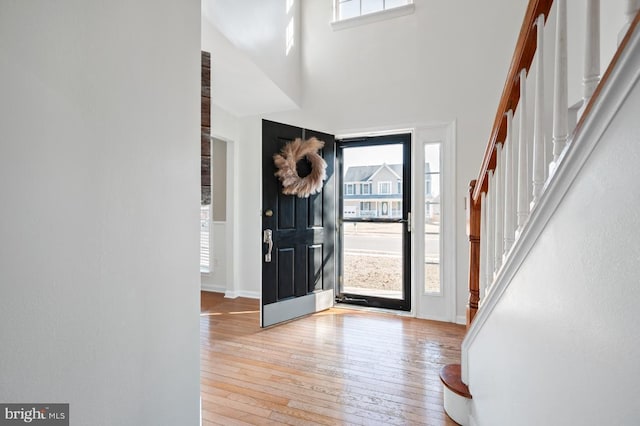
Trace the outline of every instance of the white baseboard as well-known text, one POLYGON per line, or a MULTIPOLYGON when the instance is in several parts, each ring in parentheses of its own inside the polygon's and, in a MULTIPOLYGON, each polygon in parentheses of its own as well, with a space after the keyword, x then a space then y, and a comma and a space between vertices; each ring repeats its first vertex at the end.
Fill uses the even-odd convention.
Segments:
POLYGON ((222 285, 217 285, 205 283, 201 283, 201 290, 203 291, 219 293, 225 293, 226 291, 226 287, 222 285))
POLYGON ((428 315, 423 316, 415 315, 416 318, 426 320, 442 322, 458 324, 466 324, 466 317, 457 317, 451 318, 450 316, 428 315), (462 318, 464 322, 460 322, 460 318, 462 318))
POLYGON ((260 299, 261 294, 259 293, 261 292, 251 291, 247 291, 241 290, 239 291, 223 291, 225 294, 225 298, 234 298, 241 297, 253 299, 260 299))
POLYGON ((456 316, 456 324, 466 325, 467 322, 466 315, 460 315, 456 316))

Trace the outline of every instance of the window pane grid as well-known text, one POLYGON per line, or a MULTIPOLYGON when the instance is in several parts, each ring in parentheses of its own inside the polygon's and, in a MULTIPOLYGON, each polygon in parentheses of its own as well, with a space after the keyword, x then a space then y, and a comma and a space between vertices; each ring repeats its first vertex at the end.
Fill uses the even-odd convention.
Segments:
POLYGON ((200 231, 200 267, 202 271, 210 272, 210 228, 211 222, 210 211, 211 213, 210 205, 201 206, 200 231))
POLYGON ((429 143, 424 145, 425 160, 424 169, 424 211, 425 217, 424 242, 425 246, 424 261, 425 266, 424 289, 425 293, 439 294, 441 291, 441 283, 440 268, 441 260, 440 253, 441 225, 440 186, 441 182, 440 169, 440 143, 429 143))
POLYGON ((365 15, 391 9, 413 3, 413 0, 336 0, 335 7, 337 11, 337 20, 343 20, 365 15))

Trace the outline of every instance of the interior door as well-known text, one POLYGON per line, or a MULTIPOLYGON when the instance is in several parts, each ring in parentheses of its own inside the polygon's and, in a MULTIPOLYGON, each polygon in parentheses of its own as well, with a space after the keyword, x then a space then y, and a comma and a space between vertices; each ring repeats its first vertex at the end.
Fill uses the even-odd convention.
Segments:
MULTIPOLYGON (((263 119, 262 132, 262 222, 263 228, 261 326, 265 327, 332 307, 334 302, 335 262, 335 188, 334 165, 335 139, 333 135, 270 121, 263 119), (282 147, 296 138, 307 139, 314 137, 326 143, 320 153, 327 164, 327 178, 321 192, 305 198, 282 194, 282 185, 275 175, 276 169, 273 159, 274 154, 279 153, 282 147)), ((297 163, 298 174, 303 177, 311 172, 310 164, 304 159, 297 163)))

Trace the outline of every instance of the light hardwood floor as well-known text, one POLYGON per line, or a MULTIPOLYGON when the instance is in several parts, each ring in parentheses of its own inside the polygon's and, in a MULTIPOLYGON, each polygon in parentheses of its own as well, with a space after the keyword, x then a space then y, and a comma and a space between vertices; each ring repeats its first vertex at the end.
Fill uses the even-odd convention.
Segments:
POLYGON ((442 386, 438 374, 442 365, 460 360, 460 346, 465 330, 462 326, 384 314, 342 309, 334 309, 266 329, 259 329, 259 301, 250 299, 224 299, 222 294, 203 292, 201 304, 201 385, 203 425, 348 425, 455 425, 442 409, 442 386))

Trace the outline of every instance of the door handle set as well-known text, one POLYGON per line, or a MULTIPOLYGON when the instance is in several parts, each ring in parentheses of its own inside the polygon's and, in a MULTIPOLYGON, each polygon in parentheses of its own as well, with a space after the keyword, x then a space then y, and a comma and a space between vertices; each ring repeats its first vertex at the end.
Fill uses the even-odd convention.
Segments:
POLYGON ((410 233, 411 233, 412 221, 412 217, 411 212, 408 212, 407 215, 407 219, 402 219, 398 220, 398 223, 406 223, 407 225, 407 232, 410 233))
POLYGON ((267 229, 263 230, 263 243, 267 244, 268 245, 267 252, 265 255, 265 263, 270 263, 272 259, 273 240, 272 235, 272 230, 270 229, 267 229))

